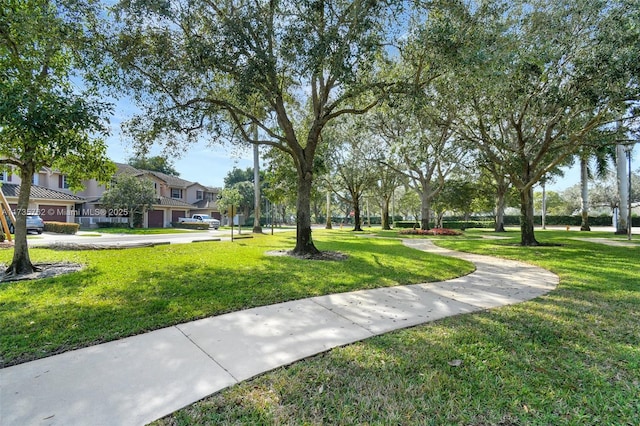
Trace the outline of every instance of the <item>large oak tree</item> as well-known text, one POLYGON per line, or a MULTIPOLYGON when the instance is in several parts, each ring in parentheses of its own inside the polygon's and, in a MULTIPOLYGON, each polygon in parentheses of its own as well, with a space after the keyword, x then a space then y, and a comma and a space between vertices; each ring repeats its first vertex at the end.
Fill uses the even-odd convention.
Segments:
POLYGON ((477 33, 484 42, 475 44, 486 46, 477 52, 478 65, 460 80, 460 91, 470 100, 465 127, 475 127, 475 132, 467 132, 485 159, 498 164, 520 194, 521 214, 521 245, 537 245, 533 222, 533 187, 545 176, 567 162, 594 132, 603 132, 614 119, 621 116, 631 101, 638 100, 638 65, 632 62, 630 51, 638 52, 638 9, 627 15, 620 12, 623 1, 563 1, 551 2, 534 0, 506 2, 504 12, 491 18, 491 26, 479 20, 479 27, 486 29, 477 33))
POLYGON ((107 34, 106 50, 119 69, 120 87, 129 89, 144 112, 129 122, 128 131, 143 145, 160 142, 179 151, 185 147, 177 141, 188 142, 204 136, 250 142, 274 147, 288 153, 297 172, 297 238, 294 254, 313 254, 318 252, 311 237, 310 197, 314 174, 314 161, 324 127, 332 120, 345 114, 362 114, 377 104, 385 85, 371 79, 374 64, 383 55, 388 33, 388 20, 394 13, 393 1, 349 0, 252 1, 240 0, 121 0, 115 9, 117 23, 109 22, 109 30, 102 28, 101 34, 107 34), (248 133, 249 125, 257 126, 258 132, 248 133))

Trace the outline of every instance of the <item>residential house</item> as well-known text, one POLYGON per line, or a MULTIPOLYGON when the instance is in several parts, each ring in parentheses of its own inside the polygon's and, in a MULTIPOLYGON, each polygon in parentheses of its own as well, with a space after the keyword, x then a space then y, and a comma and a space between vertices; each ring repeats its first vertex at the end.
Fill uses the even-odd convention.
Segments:
POLYGON ((217 204, 217 200, 219 189, 202 185, 198 183, 192 183, 187 189, 187 201, 194 206, 191 210, 191 214, 206 214, 217 219, 221 220, 221 213, 218 208, 217 204))
POLYGON ((153 209, 147 212, 145 227, 167 227, 171 225, 171 222, 177 222, 180 217, 187 217, 194 206, 188 202, 187 195, 187 188, 193 183, 178 177, 155 171, 143 171, 143 177, 153 181, 157 192, 158 200, 157 204, 154 204, 153 209))
MULTIPOLYGON (((46 221, 78 222, 84 227, 94 227, 99 222, 125 222, 127 219, 105 209, 101 202, 101 197, 107 188, 93 179, 83 182, 84 190, 72 194, 64 174, 50 169, 43 169, 34 178, 29 209, 38 214, 46 221)), ((152 181, 156 190, 157 200, 143 218, 143 227, 169 227, 181 217, 187 217, 195 213, 205 213, 217 218, 221 217, 216 205, 216 200, 219 190, 160 172, 137 169, 127 164, 116 163, 117 168, 116 175, 124 173, 152 181)), ((20 178, 9 171, 0 174, 2 190, 11 206, 15 208, 19 192, 20 178)))
MULTIPOLYGON (((27 210, 28 214, 38 214, 46 221, 74 222, 76 210, 86 201, 83 197, 70 191, 65 175, 57 171, 48 168, 44 168, 33 176, 29 205, 27 210)), ((21 177, 10 169, 0 173, 1 189, 12 209, 16 208, 20 191, 21 177)))

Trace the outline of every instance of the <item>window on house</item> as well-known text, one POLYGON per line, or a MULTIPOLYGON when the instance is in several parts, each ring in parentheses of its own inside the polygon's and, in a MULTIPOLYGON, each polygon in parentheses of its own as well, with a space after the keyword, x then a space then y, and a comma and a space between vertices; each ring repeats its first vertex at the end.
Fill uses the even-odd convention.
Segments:
POLYGON ((6 170, 1 172, 0 173, 0 182, 11 182, 12 178, 12 171, 10 170, 6 170))
POLYGON ((204 196, 203 191, 201 191, 197 190, 196 193, 196 200, 203 200, 204 196))
POLYGON ((178 188, 171 188, 171 198, 177 199, 181 199, 182 197, 182 190, 178 188))
POLYGON ((35 174, 33 175, 32 184, 37 185, 39 184, 39 174, 35 174))
POLYGON ((67 189, 69 188, 69 184, 65 175, 60 175, 59 178, 59 188, 63 189, 67 189))

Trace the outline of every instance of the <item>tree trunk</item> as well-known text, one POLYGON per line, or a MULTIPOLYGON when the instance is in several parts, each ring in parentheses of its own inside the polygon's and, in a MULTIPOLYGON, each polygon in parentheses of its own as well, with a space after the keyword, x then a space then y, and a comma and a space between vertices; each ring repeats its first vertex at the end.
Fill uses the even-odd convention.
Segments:
POLYGON ((430 219, 430 201, 431 201, 429 196, 430 188, 428 185, 424 185, 420 195, 421 197, 421 230, 430 230, 430 225, 429 223, 430 219))
POLYGON ((352 197, 354 201, 353 203, 354 219, 354 227, 353 231, 362 231, 361 225, 362 221, 361 222, 360 200, 358 196, 357 198, 357 194, 352 194, 352 197))
POLYGON ((580 162, 581 174, 581 218, 582 218, 580 231, 591 231, 588 221, 588 166, 587 159, 581 158, 580 162))
POLYGON ((539 244, 535 238, 534 231, 534 214, 533 191, 533 187, 529 186, 519 190, 521 199, 521 215, 520 219, 521 229, 521 246, 538 246, 539 244))
POLYGON ((35 169, 31 164, 21 168, 21 179, 20 190, 15 215, 16 223, 14 224, 15 240, 14 250, 12 262, 5 271, 5 275, 14 275, 29 274, 39 270, 31 262, 28 249, 27 240, 26 218, 28 209, 33 176, 35 169))
POLYGON ((506 190, 499 188, 496 195, 496 207, 495 226, 494 228, 495 232, 506 232, 504 225, 504 220, 506 200, 506 190))
POLYGON ((293 251, 295 255, 303 256, 319 254, 320 252, 315 246, 312 239, 311 224, 310 204, 313 174, 311 170, 306 170, 301 164, 298 173, 297 202, 296 201, 297 212, 297 220, 296 226, 297 232, 296 245, 293 251))
POLYGON ((326 204, 327 204, 326 209, 327 207, 326 214, 326 224, 325 229, 332 229, 331 205, 331 195, 330 191, 327 191, 326 204))
POLYGON ((381 221, 382 229, 385 230, 391 230, 390 222, 389 207, 389 198, 385 197, 382 204, 382 216, 381 221))

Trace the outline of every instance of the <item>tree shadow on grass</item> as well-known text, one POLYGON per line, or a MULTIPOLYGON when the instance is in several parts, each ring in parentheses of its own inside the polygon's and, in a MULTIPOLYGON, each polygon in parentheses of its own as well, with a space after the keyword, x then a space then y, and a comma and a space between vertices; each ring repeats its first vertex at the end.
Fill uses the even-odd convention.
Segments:
MULTIPOLYGON (((401 263, 387 262, 389 257, 415 256, 416 261, 424 261, 426 254, 404 248, 390 255, 387 247, 354 242, 335 245, 338 250, 349 254, 348 260, 337 262, 316 262, 289 257, 265 257, 262 261, 245 268, 241 263, 233 267, 211 269, 201 262, 184 262, 177 266, 159 261, 155 268, 130 272, 132 278, 108 283, 99 271, 91 268, 61 277, 15 284, 17 293, 14 300, 5 298, 2 307, 7 332, 2 335, 4 363, 14 364, 94 344, 113 340, 193 320, 253 307, 326 294, 424 281, 425 274, 408 273, 401 263)), ((449 260, 444 259, 437 269, 446 270, 449 260)))
POLYGON ((638 338, 638 317, 625 316, 637 301, 637 294, 607 299, 594 294, 581 297, 575 292, 560 291, 522 304, 443 319, 432 323, 382 335, 333 350, 240 385, 232 391, 220 393, 203 403, 218 407, 218 417, 230 422, 250 416, 254 409, 249 403, 270 395, 271 405, 262 409, 266 422, 285 423, 292 419, 304 423, 314 423, 339 419, 347 424, 459 424, 489 425, 546 424, 632 424, 640 414, 636 399, 640 377, 640 357, 633 342, 638 338), (634 329, 627 333, 622 328, 635 321, 634 329))

